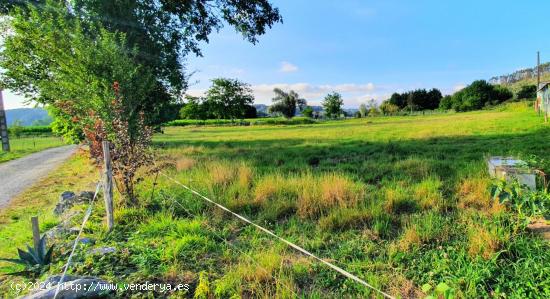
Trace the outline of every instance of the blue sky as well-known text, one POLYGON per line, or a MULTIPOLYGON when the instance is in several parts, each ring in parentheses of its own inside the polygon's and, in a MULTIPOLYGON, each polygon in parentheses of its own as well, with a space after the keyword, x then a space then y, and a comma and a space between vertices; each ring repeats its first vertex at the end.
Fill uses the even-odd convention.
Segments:
MULTIPOLYGON (((394 92, 418 88, 439 88, 444 93, 450 93, 476 79, 488 79, 495 75, 505 74, 521 68, 535 66, 536 51, 541 50, 541 61, 550 61, 550 42, 547 38, 546 12, 550 10, 550 1, 483 1, 387 0, 381 1, 337 0, 275 0, 274 5, 278 7, 284 19, 284 24, 278 24, 261 37, 258 44, 252 45, 228 27, 211 36, 210 43, 202 45, 204 57, 189 57, 187 69, 194 72, 189 94, 200 95, 208 87, 211 79, 222 76, 236 78, 251 84, 256 96, 256 103, 270 103, 274 86, 295 90, 313 104, 319 103, 325 94, 333 90, 343 93, 346 107, 354 107, 372 98, 383 100, 394 92)), ((20 105, 20 99, 9 93, 4 96, 9 109, 20 105)))

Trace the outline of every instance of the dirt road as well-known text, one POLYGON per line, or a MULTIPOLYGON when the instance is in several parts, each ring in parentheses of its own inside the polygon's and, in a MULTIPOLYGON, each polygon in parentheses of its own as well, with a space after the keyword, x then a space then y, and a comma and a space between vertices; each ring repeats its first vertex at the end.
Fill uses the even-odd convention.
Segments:
POLYGON ((11 199, 51 172, 74 153, 77 147, 76 145, 68 145, 49 149, 39 152, 14 160, 3 163, 0 163, 0 209, 4 207, 9 203, 11 199))

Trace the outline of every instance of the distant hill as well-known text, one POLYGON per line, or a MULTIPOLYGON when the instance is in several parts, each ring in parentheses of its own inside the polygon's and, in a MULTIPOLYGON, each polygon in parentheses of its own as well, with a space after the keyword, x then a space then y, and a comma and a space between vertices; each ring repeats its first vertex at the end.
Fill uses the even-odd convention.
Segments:
POLYGON ((29 126, 34 124, 39 125, 46 125, 51 124, 52 120, 45 109, 39 108, 19 108, 15 109, 10 109, 6 110, 6 114, 8 126, 10 126, 13 122, 17 120, 21 121, 23 126, 29 126))

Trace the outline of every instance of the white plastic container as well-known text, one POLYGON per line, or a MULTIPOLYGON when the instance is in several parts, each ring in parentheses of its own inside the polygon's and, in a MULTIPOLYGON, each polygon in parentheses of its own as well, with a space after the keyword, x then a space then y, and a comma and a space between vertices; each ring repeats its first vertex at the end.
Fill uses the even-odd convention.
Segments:
POLYGON ((488 169, 490 176, 495 178, 502 179, 509 181, 517 180, 521 184, 532 190, 536 190, 536 177, 532 170, 528 167, 526 162, 520 160, 513 157, 502 157, 496 156, 494 157, 490 157, 488 161, 488 169))

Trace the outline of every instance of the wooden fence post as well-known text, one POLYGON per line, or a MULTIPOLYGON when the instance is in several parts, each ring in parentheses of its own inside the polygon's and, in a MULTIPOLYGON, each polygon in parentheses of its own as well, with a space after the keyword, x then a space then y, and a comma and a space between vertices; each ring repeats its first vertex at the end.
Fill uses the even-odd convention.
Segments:
POLYGON ((103 141, 102 144, 104 159, 104 182, 103 191, 105 203, 107 219, 107 224, 109 232, 113 227, 114 223, 113 208, 113 193, 112 186, 113 188, 112 169, 110 153, 110 143, 107 141, 103 141))
POLYGON ((32 219, 31 220, 32 226, 33 240, 34 248, 37 253, 39 252, 40 243, 40 239, 39 224, 37 215, 30 218, 32 219))

